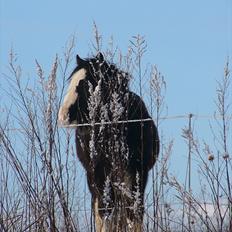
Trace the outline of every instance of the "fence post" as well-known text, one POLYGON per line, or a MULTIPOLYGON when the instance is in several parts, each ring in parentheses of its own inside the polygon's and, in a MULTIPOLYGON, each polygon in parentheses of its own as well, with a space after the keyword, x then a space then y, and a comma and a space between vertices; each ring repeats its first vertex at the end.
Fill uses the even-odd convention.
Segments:
MULTIPOLYGON (((193 140, 192 131, 192 119, 193 115, 191 112, 188 116, 188 130, 189 134, 188 139, 188 189, 189 195, 191 192, 191 166, 192 144, 192 138, 193 140)), ((188 227, 189 231, 193 231, 191 229, 191 198, 189 198, 188 207, 188 227)))

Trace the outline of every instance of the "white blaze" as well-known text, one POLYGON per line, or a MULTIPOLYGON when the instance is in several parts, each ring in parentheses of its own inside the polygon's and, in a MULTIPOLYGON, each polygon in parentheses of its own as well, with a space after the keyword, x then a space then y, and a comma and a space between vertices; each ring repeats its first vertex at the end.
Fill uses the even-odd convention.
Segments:
POLYGON ((86 70, 83 68, 82 68, 71 76, 71 81, 67 91, 67 94, 65 95, 63 103, 59 110, 58 119, 59 122, 64 125, 67 124, 68 124, 69 118, 68 112, 71 105, 74 104, 77 99, 78 95, 76 91, 76 88, 81 80, 85 79, 86 75, 86 70))
POLYGON ((75 102, 77 98, 76 88, 79 84, 80 80, 81 80, 85 79, 86 75, 86 70, 83 68, 81 69, 72 75, 70 84, 68 88, 66 96, 65 96, 63 105, 65 105, 69 106, 75 103, 75 102))

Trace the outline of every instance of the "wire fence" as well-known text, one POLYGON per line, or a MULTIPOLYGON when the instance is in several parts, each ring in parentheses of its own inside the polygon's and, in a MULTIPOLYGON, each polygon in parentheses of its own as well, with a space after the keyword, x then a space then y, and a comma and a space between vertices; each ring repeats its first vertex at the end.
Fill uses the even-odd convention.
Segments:
MULTIPOLYGON (((96 126, 101 125, 99 126, 105 125, 109 125, 114 124, 112 125, 119 124, 133 123, 142 122, 146 122, 154 120, 151 118, 147 118, 145 119, 140 119, 128 120, 110 121, 105 121, 90 123, 80 123, 82 124, 75 123, 64 125, 59 124, 59 127, 64 128, 74 128, 90 126, 96 126)), ((185 119, 194 118, 198 120, 199 119, 218 120, 222 120, 224 116, 220 115, 201 115, 189 113, 190 114, 177 115, 169 116, 159 117, 159 120, 168 120, 185 119)), ((17 128, 6 128, 7 131, 23 131, 23 129, 17 128)), ((232 120, 232 114, 229 116, 225 117, 225 120, 232 120)))

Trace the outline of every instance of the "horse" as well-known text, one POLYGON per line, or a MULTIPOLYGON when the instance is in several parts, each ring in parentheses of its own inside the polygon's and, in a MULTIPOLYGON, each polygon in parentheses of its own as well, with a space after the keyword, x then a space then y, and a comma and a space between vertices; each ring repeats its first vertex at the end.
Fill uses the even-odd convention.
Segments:
POLYGON ((88 185, 91 195, 96 232, 111 231, 142 231, 142 227, 144 211, 144 194, 149 172, 156 162, 159 152, 159 140, 158 131, 141 97, 130 90, 129 86, 129 82, 131 78, 130 74, 118 68, 115 64, 107 62, 102 53, 98 52, 96 56, 89 58, 83 59, 76 55, 76 66, 69 78, 69 86, 58 114, 58 120, 60 124, 64 126, 71 125, 76 125, 75 135, 76 151, 78 157, 86 172, 88 185))

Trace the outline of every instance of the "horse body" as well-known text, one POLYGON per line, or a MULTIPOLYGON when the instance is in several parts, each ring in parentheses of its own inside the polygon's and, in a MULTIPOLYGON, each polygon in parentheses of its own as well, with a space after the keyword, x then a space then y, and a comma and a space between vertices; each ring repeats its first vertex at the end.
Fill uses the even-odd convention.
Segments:
POLYGON ((92 197, 92 207, 94 210, 96 229, 98 231, 141 231, 143 216, 143 199, 149 171, 153 166, 159 153, 159 139, 157 129, 148 112, 144 103, 141 98, 129 90, 128 85, 128 75, 105 61, 101 53, 94 58, 82 61, 77 55, 77 67, 71 75, 71 79, 69 88, 59 112, 59 121, 63 124, 69 124, 74 122, 83 123, 89 123, 89 125, 78 127, 76 130, 76 147, 77 155, 79 159, 86 171, 88 184, 92 197), (110 123, 104 125, 104 120, 110 123))

